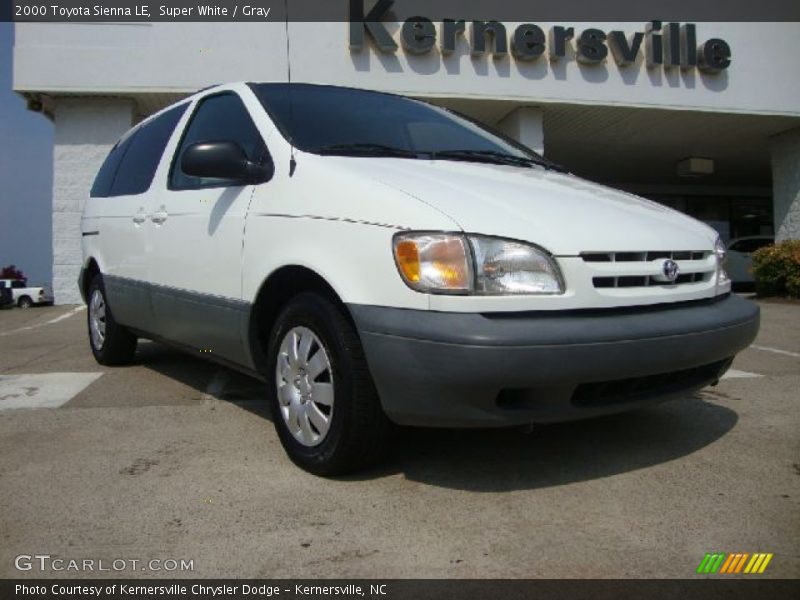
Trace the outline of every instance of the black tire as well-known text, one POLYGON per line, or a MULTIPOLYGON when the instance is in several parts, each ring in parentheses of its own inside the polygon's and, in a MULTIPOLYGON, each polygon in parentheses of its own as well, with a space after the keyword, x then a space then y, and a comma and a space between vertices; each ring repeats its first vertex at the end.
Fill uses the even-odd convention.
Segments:
POLYGON ((26 295, 19 298, 18 303, 18 307, 24 309, 31 308, 29 307, 33 306, 33 302, 31 298, 30 297, 26 295))
POLYGON ((275 427, 284 448, 292 461, 300 467, 314 474, 327 476, 343 474, 365 468, 382 460, 389 448, 391 425, 383 411, 367 365, 360 339, 341 309, 320 295, 303 292, 290 300, 279 315, 268 338, 267 367, 268 397, 275 427), (299 442, 291 432, 281 412, 276 377, 277 362, 281 344, 286 334, 296 327, 307 327, 319 338, 329 357, 334 386, 331 419, 327 433, 319 445, 308 446, 299 442))
POLYGON ((110 366, 117 366, 131 363, 135 354, 138 339, 126 329, 115 321, 106 296, 101 274, 96 274, 93 278, 88 289, 87 298, 89 305, 87 311, 87 330, 91 349, 96 361, 100 364, 110 366), (92 335, 92 309, 91 305, 95 292, 101 294, 105 309, 105 337, 98 348, 92 335))

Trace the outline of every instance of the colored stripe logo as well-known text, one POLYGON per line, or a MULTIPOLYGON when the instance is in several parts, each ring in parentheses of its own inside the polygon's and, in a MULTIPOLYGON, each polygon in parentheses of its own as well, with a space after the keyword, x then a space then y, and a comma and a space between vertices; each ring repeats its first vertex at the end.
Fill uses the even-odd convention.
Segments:
POLYGON ((703 559, 695 571, 699 574, 762 574, 773 557, 773 553, 706 553, 703 559))

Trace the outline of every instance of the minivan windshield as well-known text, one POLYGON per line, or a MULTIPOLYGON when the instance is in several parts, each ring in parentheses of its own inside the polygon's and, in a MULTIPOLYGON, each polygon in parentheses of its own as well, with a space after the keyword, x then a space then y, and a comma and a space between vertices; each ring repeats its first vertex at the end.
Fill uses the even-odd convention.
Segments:
POLYGON ((365 90, 305 84, 249 84, 285 138, 297 148, 305 152, 355 156, 389 156, 403 158, 454 160, 503 164, 526 167, 537 165, 550 169, 563 170, 555 164, 524 146, 465 117, 443 108, 410 98, 365 90))

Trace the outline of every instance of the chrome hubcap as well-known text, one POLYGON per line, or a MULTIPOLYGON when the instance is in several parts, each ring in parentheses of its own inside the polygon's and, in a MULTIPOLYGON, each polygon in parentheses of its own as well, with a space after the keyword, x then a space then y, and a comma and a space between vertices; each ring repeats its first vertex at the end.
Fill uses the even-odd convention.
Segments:
POLYGON ((313 447, 323 442, 329 430, 333 413, 334 395, 334 382, 329 356, 321 341, 310 329, 300 326, 290 330, 282 340, 278 354, 276 369, 276 385, 281 414, 289 430, 297 441, 306 446, 313 447))
POLYGON ((89 304, 89 320, 91 340, 93 345, 96 350, 101 350, 104 343, 106 332, 106 305, 102 293, 99 289, 95 289, 92 294, 89 304))

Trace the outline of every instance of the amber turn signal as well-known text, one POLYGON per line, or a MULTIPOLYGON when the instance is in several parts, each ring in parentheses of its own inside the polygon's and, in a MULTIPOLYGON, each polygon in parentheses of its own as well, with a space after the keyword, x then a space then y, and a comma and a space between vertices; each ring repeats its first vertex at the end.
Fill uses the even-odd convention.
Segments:
POLYGON ((457 234, 401 234, 394 237, 394 256, 399 271, 406 284, 418 291, 433 293, 466 293, 470 290, 471 274, 468 248, 466 238, 457 234))

